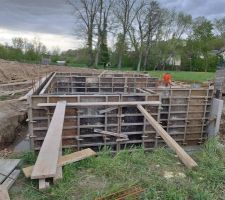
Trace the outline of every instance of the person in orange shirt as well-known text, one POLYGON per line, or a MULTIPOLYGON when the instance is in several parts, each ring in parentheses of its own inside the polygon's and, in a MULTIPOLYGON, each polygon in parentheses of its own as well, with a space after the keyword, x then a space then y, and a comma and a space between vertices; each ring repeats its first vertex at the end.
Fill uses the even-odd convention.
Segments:
POLYGON ((172 84, 172 77, 170 73, 165 73, 163 76, 163 82, 165 86, 173 85, 172 84))

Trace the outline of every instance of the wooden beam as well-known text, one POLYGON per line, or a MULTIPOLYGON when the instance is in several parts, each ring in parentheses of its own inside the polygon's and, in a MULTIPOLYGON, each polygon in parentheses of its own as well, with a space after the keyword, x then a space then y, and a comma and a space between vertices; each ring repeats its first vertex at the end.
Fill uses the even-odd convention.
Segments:
POLYGON ((101 72, 102 73, 98 75, 99 79, 105 72, 106 74, 107 70, 105 70, 101 72))
POLYGON ((55 72, 48 81, 40 92, 39 94, 42 95, 40 94, 44 94, 44 93, 48 87, 51 83, 56 74, 56 72, 55 72))
MULTIPOLYGON (((79 161, 85 159, 89 157, 97 155, 96 154, 96 152, 89 148, 79 151, 66 155, 63 156, 59 158, 57 165, 58 166, 64 166, 64 165, 79 161)), ((27 178, 31 176, 33 169, 34 166, 30 166, 22 169, 24 174, 27 178)))
POLYGON ((0 159, 0 184, 4 182, 5 179, 9 176, 19 163, 20 161, 20 159, 0 159))
MULTIPOLYGON (((62 167, 57 165, 57 169, 55 177, 53 179, 53 183, 55 183, 59 180, 63 178, 63 176, 62 167)), ((59 155, 59 159, 62 155, 62 141, 61 140, 59 155)))
POLYGON ((153 94, 158 94, 156 92, 148 88, 145 88, 143 89, 153 94))
POLYGON ((47 189, 50 185, 49 186, 49 182, 46 182, 45 179, 39 179, 39 190, 43 190, 47 189))
POLYGON ((41 148, 37 159, 31 176, 32 179, 41 179, 50 177, 54 177, 56 174, 58 158, 59 157, 61 140, 63 127, 66 104, 66 101, 59 101, 56 105, 56 107, 50 124, 48 130, 41 148))
POLYGON ((191 169, 198 166, 196 162, 186 153, 183 149, 162 127, 151 115, 151 114, 146 111, 141 105, 137 105, 137 107, 142 114, 143 114, 150 124, 163 139, 170 148, 174 150, 182 162, 190 169, 191 169))
POLYGON ((10 200, 9 193, 8 195, 8 190, 4 187, 0 185, 0 200, 10 200))
POLYGON ((114 107, 112 107, 102 110, 99 111, 99 114, 102 114, 107 113, 114 110, 118 109, 118 106, 114 107))
POLYGON ((33 88, 26 94, 18 99, 21 100, 27 100, 32 94, 33 96, 33 92, 34 94, 38 88, 42 85, 42 83, 46 82, 44 81, 52 74, 48 74, 48 75, 43 77, 38 81, 34 84, 33 88))
POLYGON ((20 173, 20 170, 15 169, 8 177, 2 184, 2 186, 3 186, 8 190, 9 190, 16 180, 20 173))
POLYGON ((136 88, 136 90, 138 90, 140 92, 144 93, 148 93, 148 94, 150 93, 140 88, 136 88))
MULTIPOLYGON (((132 101, 130 102, 85 102, 71 103, 67 103, 66 106, 71 107, 84 107, 101 106, 129 106, 146 105, 152 105, 154 106, 159 105, 162 103, 159 101, 132 101)), ((42 107, 55 107, 56 105, 56 103, 38 103, 37 106, 42 107)))
POLYGON ((108 131, 98 129, 94 129, 94 132, 99 133, 105 135, 107 135, 121 138, 128 139, 128 136, 124 134, 120 134, 108 131))

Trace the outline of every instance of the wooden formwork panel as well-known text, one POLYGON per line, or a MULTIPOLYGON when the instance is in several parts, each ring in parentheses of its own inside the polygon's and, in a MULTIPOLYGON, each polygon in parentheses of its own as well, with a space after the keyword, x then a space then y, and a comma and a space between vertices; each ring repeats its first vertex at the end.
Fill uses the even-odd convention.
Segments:
POLYGON ((186 88, 175 89, 171 88, 165 88, 161 89, 157 88, 153 90, 161 94, 162 109, 160 113, 160 118, 162 126, 166 129, 169 134, 176 140, 180 140, 184 144, 190 145, 197 144, 201 143, 207 136, 205 130, 209 115, 211 103, 213 96, 213 88, 196 88, 198 89, 186 88))
MULTIPOLYGON (((144 106, 147 111, 151 113, 156 120, 161 122, 164 129, 179 143, 188 145, 201 143, 207 136, 205 131, 210 109, 213 93, 213 89, 205 88, 195 89, 185 88, 171 89, 167 88, 161 89, 155 87, 159 79, 150 77, 145 75, 141 76, 131 74, 127 75, 123 73, 119 74, 102 74, 98 76, 95 74, 57 73, 49 85, 46 91, 43 95, 34 95, 30 103, 31 107, 29 128, 31 135, 31 142, 34 149, 39 149, 45 135, 53 113, 55 109, 49 108, 38 108, 37 103, 55 103, 61 100, 65 100, 69 103, 82 102, 99 102, 144 101, 156 101, 161 100, 162 106, 144 106), (150 88, 158 94, 153 94, 142 90, 144 88, 150 88)), ((136 107, 124 107, 118 106, 118 108, 102 114, 98 111, 109 108, 106 106, 99 106, 92 108, 85 108, 67 107, 66 111, 63 130, 63 147, 75 148, 78 150, 83 148, 90 147, 96 150, 109 146, 113 151, 130 146, 142 146, 146 149, 150 149, 158 146, 165 145, 163 141, 149 124, 136 107), (95 132, 94 129, 99 129, 117 133, 122 133, 128 135, 130 141, 117 142, 115 137, 110 136, 104 137, 100 134, 95 132)))
MULTIPOLYGON (((70 147, 78 150, 87 147, 91 147, 97 150, 106 146, 110 146, 113 151, 120 147, 121 148, 134 145, 142 146, 149 148, 155 145, 154 141, 156 136, 155 132, 151 126, 147 125, 143 116, 135 106, 124 106, 110 111, 106 113, 100 114, 99 111, 108 108, 108 106, 97 106, 88 108, 84 107, 80 108, 70 107, 66 107, 62 138, 62 143, 64 148, 70 147), (108 137, 105 141, 103 135, 94 132, 95 129, 99 129, 128 135, 129 139, 128 141, 117 142, 115 137, 108 137), (152 135, 151 140, 142 136, 145 134, 149 134, 150 131, 152 135)), ((60 100, 65 100, 68 102, 117 102, 121 101, 125 102, 130 101, 142 101, 159 100, 159 95, 133 94, 135 95, 67 95, 60 96, 52 95, 32 96, 31 103, 31 118, 36 121, 32 123, 31 137, 32 139, 33 148, 38 150, 42 143, 52 117, 55 108, 41 108, 36 105, 39 103, 55 103, 60 100)), ((152 113, 153 117, 158 120, 159 118, 159 106, 144 106, 148 111, 152 113)))
POLYGON ((141 76, 138 75, 131 78, 124 73, 122 77, 116 76, 104 76, 106 77, 98 76, 80 76, 71 74, 71 76, 62 75, 57 73, 53 79, 51 80, 51 84, 47 87, 45 93, 48 94, 67 94, 90 93, 88 94, 95 93, 137 93, 136 88, 156 87, 158 82, 158 78, 150 77, 145 75, 141 76))

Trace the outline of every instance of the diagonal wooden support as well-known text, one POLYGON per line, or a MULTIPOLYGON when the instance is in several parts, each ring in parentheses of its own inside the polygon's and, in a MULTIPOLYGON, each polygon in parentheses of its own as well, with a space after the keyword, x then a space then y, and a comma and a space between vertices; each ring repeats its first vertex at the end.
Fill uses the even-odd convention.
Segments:
POLYGON ((98 129, 94 129, 94 132, 99 133, 103 135, 114 136, 114 137, 128 139, 128 136, 124 134, 120 133, 121 134, 117 133, 116 133, 108 131, 98 129))
POLYGON ((163 139, 170 148, 174 150, 182 162, 190 169, 191 169, 198 166, 196 162, 190 157, 176 141, 165 131, 162 127, 151 115, 151 114, 146 111, 141 105, 137 105, 137 107, 142 114, 143 114, 150 124, 163 139))
POLYGON ((107 113, 116 109, 118 109, 118 106, 114 106, 116 107, 112 107, 102 110, 99 111, 99 114, 102 114, 107 113))
POLYGON ((51 177, 55 177, 57 169, 57 164, 60 152, 60 148, 61 142, 64 119, 66 105, 66 101, 59 101, 56 106, 53 116, 46 135, 35 164, 32 172, 31 179, 43 179, 51 177))

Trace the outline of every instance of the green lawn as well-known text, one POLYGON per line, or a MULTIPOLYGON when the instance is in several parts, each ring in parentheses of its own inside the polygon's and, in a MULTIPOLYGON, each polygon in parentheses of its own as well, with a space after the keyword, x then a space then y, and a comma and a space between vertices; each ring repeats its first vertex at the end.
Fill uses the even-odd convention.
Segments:
MULTIPOLYGON (((27 179, 21 174, 14 187, 10 191, 11 200, 88 200, 92 200, 98 197, 115 192, 135 184, 141 187, 145 190, 140 199, 149 200, 213 200, 225 199, 225 149, 218 146, 218 140, 212 139, 205 144, 202 151, 197 152, 191 155, 198 164, 198 167, 194 170, 189 170, 184 166, 173 152, 168 149, 163 148, 159 148, 151 152, 145 152, 141 150, 131 153, 125 151, 121 151, 114 157, 106 151, 97 157, 93 157, 82 161, 67 165, 63 168, 63 179, 49 189, 41 192, 37 190, 38 185, 36 180, 27 179), (165 174, 171 174, 174 176, 170 178, 165 177, 165 174)), ((22 157, 24 165, 31 164, 35 161, 33 154, 27 154, 22 157)))
POLYGON ((213 72, 198 72, 180 71, 150 71, 149 73, 151 76, 155 76, 161 78, 165 72, 170 72, 172 75, 173 80, 180 81, 193 82, 200 83, 205 82, 203 81, 213 80, 215 76, 215 73, 213 72))

